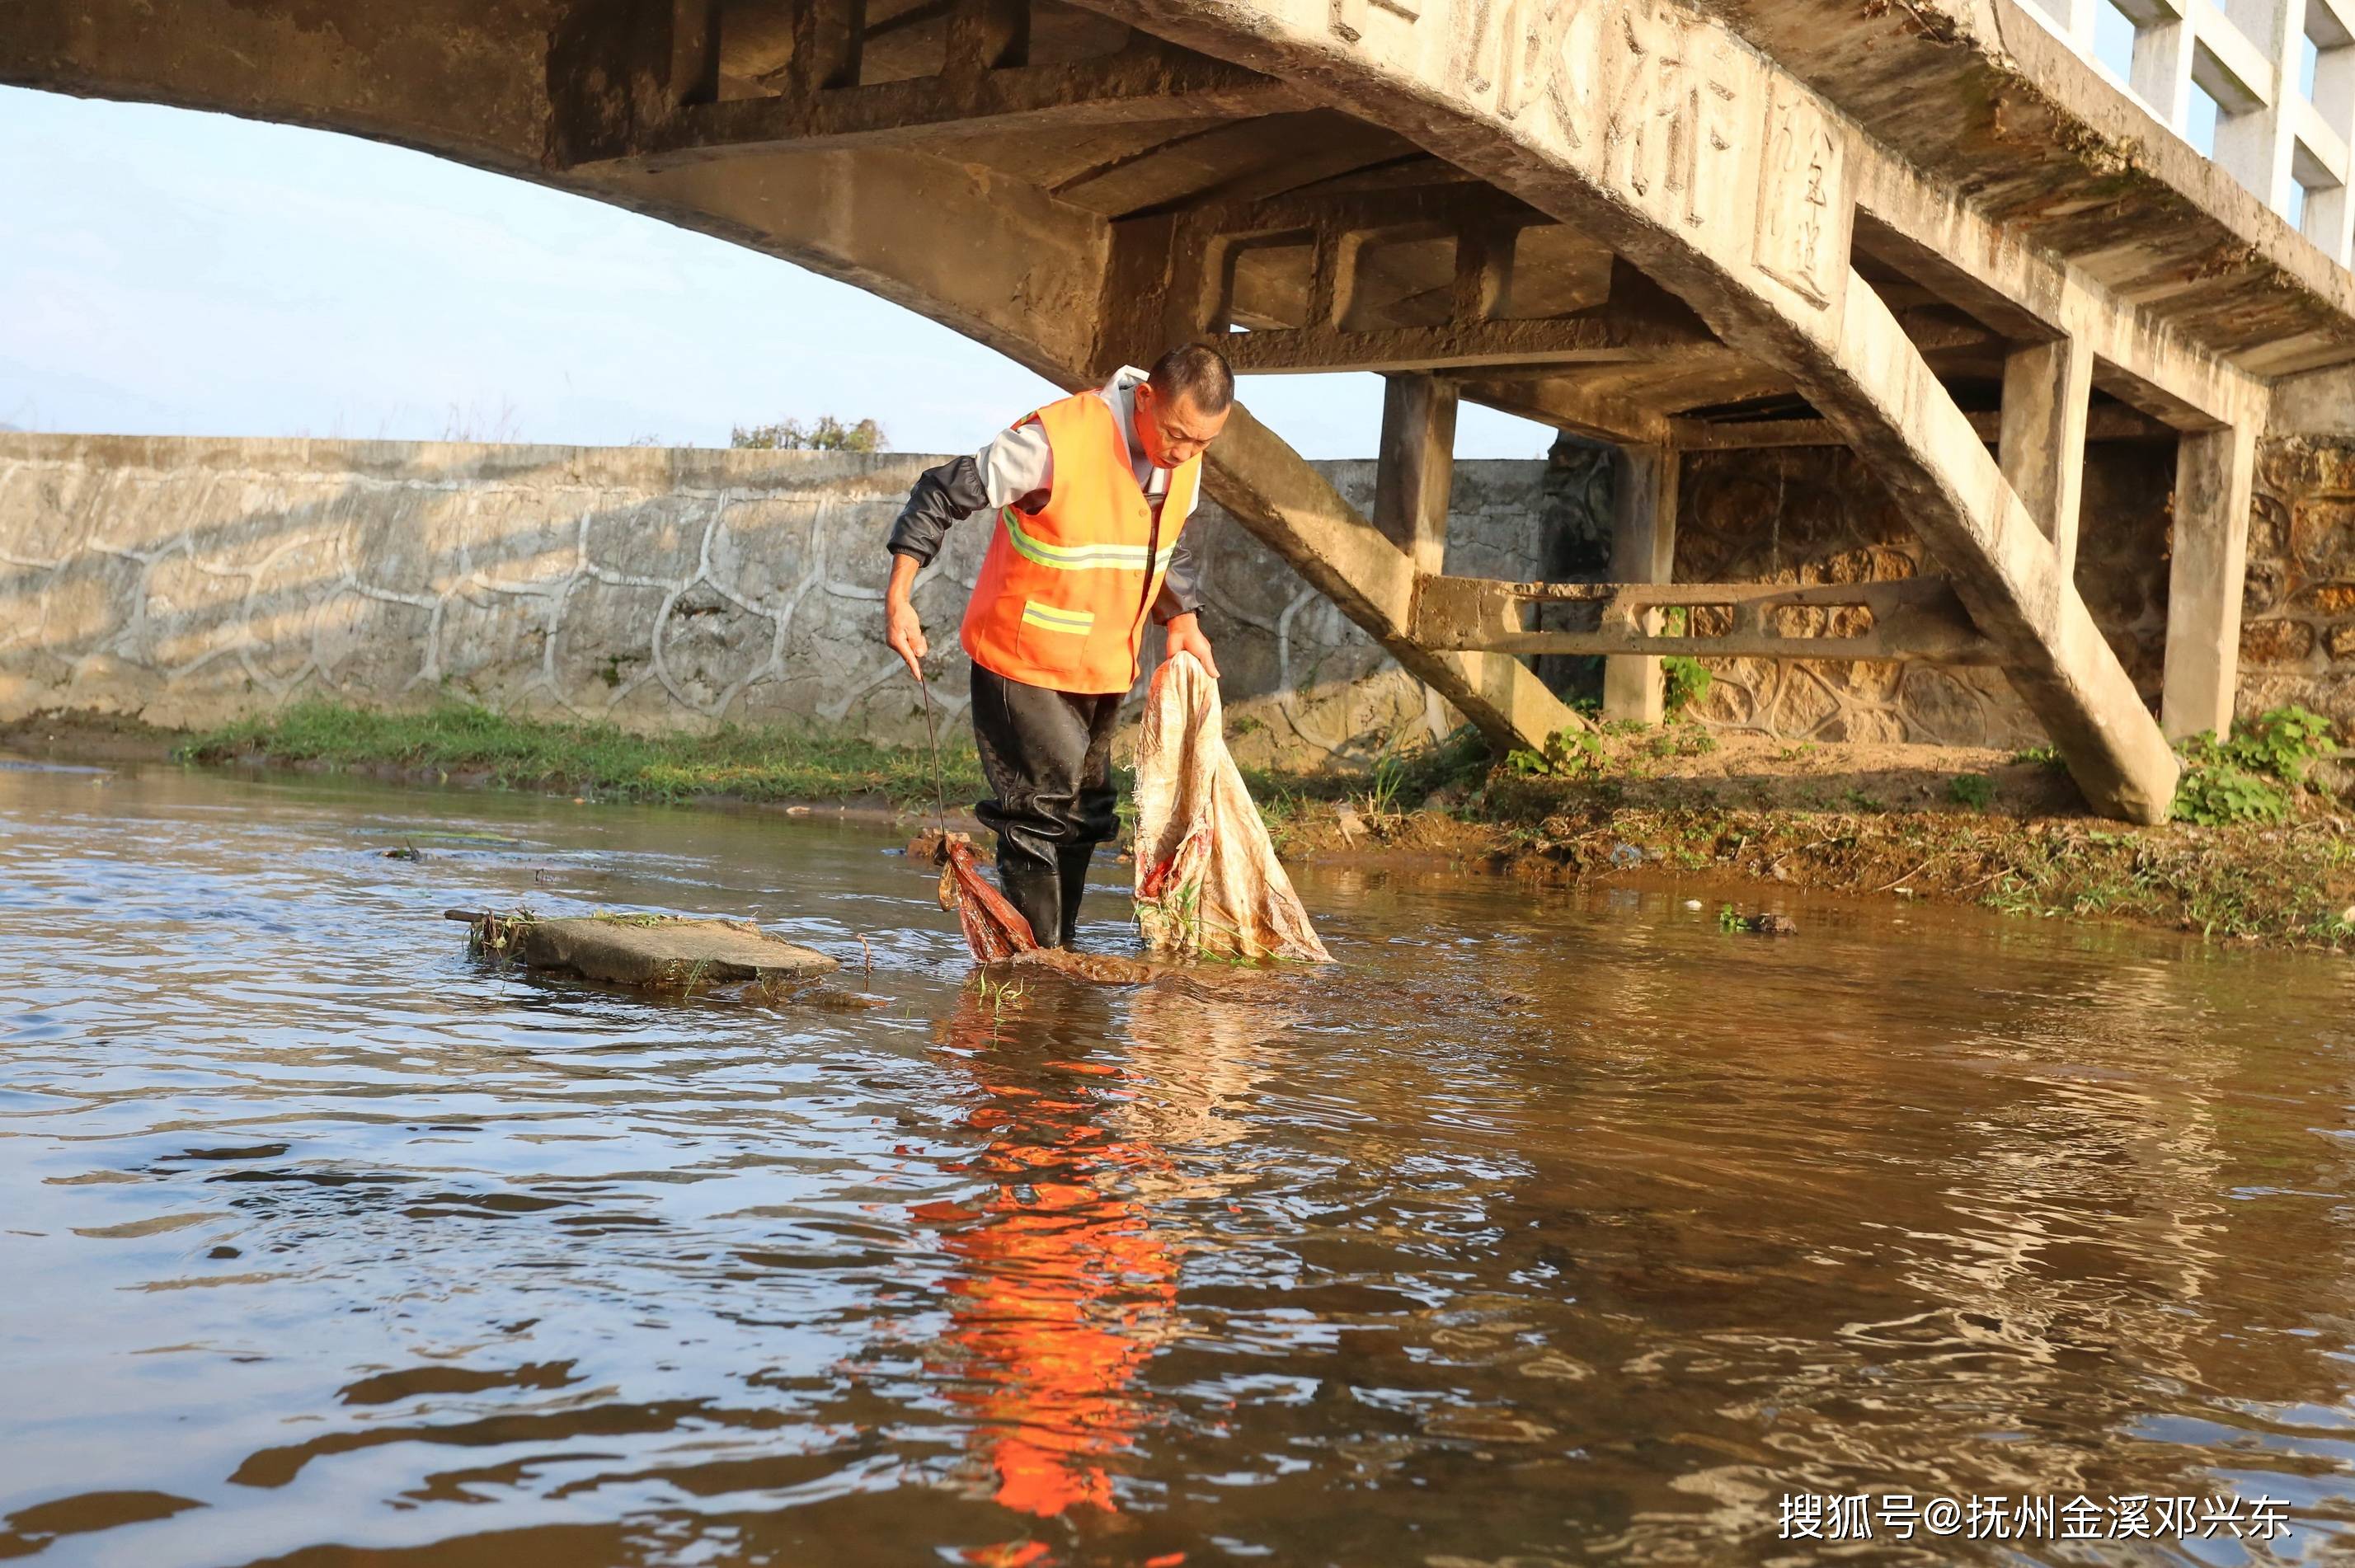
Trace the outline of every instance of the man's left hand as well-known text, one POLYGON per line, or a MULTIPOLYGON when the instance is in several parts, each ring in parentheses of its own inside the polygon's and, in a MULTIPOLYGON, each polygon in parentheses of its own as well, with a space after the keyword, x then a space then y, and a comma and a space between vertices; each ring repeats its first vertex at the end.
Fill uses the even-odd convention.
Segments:
POLYGON ((1184 652, 1193 654, 1202 664, 1207 673, 1216 680, 1220 675, 1209 640, 1200 629, 1197 613, 1188 612, 1171 618, 1165 626, 1165 660, 1184 652))

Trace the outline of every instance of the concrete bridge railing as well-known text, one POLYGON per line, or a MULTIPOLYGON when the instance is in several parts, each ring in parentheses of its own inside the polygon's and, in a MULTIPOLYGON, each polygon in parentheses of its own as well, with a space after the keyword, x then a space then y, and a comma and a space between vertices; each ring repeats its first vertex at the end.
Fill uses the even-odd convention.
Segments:
POLYGON ((2028 9, 2084 58, 2115 76, 2100 45, 2106 8, 2132 36, 2125 85, 2160 123, 2207 154, 2343 267, 2355 249, 2355 204, 2349 199, 2350 143, 2355 143, 2355 9, 2334 0, 2234 0, 2222 7, 2209 0, 2034 0, 2028 9))

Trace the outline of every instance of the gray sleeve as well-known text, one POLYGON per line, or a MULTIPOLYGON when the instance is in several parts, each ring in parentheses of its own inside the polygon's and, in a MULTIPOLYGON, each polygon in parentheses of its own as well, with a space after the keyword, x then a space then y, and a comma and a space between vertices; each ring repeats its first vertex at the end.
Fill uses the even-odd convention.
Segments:
POLYGON ((1176 615, 1199 612, 1202 606, 1198 562, 1195 553, 1197 531, 1189 526, 1180 531, 1153 609, 1155 622, 1165 624, 1176 615))
MULTIPOLYGON (((1190 525, 1181 530, 1152 613, 1156 623, 1165 623, 1178 614, 1199 613, 1202 607, 1199 560, 1195 549, 1199 532, 1190 525)), ((1190 496, 1187 517, 1190 521, 1196 515, 1203 493, 1199 479, 1190 496)))

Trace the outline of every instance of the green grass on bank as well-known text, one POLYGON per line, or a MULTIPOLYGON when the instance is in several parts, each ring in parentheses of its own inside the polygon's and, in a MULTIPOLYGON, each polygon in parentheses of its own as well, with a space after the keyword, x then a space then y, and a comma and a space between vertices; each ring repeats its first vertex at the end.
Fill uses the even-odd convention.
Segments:
MULTIPOLYGON (((2227 937, 2342 948, 2355 946, 2355 839, 2346 825, 2350 802, 2310 782, 2307 768, 2329 735, 2307 715, 2284 712, 2185 746, 2188 769, 2174 823, 2142 829, 2078 815, 1991 812, 1997 786, 1977 773, 1929 808, 1909 809, 1848 795, 1747 803, 1703 782, 1653 778, 1654 771, 1714 745, 1697 728, 1617 734, 1543 758, 1496 761, 1470 731, 1382 758, 1367 772, 1248 773, 1248 783, 1277 845, 1288 853, 1392 847, 1582 879, 1673 872, 1726 874, 1829 891, 1974 902, 2024 916, 2119 918, 2227 937)), ((178 753, 187 759, 396 768, 517 789, 559 789, 617 800, 875 800, 928 810, 934 791, 929 751, 770 727, 640 736, 610 725, 519 720, 454 702, 417 713, 388 713, 314 701, 191 738, 178 753)), ((941 761, 948 802, 967 809, 984 789, 966 725, 944 724, 941 761)), ((2014 761, 2051 768, 2051 758, 2027 752, 2014 761)), ((1124 822, 1134 806, 1122 777, 1124 822)))
MULTIPOLYGON (((513 717, 454 701, 416 712, 384 712, 323 701, 308 701, 192 737, 179 751, 188 760, 217 763, 255 758, 282 764, 392 767, 449 775, 470 774, 499 788, 569 789, 609 798, 673 802, 718 794, 761 801, 879 798, 905 807, 932 802, 935 794, 931 753, 923 747, 894 747, 783 728, 729 726, 708 734, 636 735, 609 724, 559 722, 513 717)), ((977 759, 963 723, 943 720, 940 766, 948 800, 970 805, 981 786, 977 759)))
MULTIPOLYGON (((1478 827, 1497 863, 1553 866, 1579 880, 1662 871, 1731 874, 1842 893, 1913 896, 1974 903, 2023 917, 2121 919, 2237 939, 2278 941, 2342 951, 2355 945, 2355 840, 2346 819, 2351 804, 2312 777, 2335 744, 2327 720, 2293 706, 2237 724, 2228 738, 2203 736, 2183 743, 2184 778, 2170 823, 2143 828, 2067 812, 1996 810, 1998 780, 1976 772, 1952 776, 1937 804, 1909 808, 1802 775, 1790 778, 1778 803, 1744 802, 1744 781, 1662 779, 1678 758, 1707 756, 1717 744, 1694 726, 1649 730, 1616 726, 1562 737, 1544 754, 1517 753, 1495 765, 1468 735, 1379 763, 1369 776, 1253 777, 1252 790, 1280 847, 1293 851, 1331 846, 1332 803, 1345 800, 1364 842, 1435 842, 1417 826, 1437 815, 1478 827)), ((2042 747, 2012 760, 2058 774, 2058 757, 2042 747)))

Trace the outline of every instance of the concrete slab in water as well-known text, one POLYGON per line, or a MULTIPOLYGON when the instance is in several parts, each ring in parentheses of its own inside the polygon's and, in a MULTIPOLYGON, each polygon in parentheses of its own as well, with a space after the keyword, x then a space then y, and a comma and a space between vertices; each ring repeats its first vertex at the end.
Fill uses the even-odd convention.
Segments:
POLYGON ((751 923, 668 916, 600 916, 531 920, 513 927, 514 952, 528 969, 569 971, 591 979, 637 987, 677 988, 736 981, 814 976, 838 968, 837 959, 762 932, 751 923))

